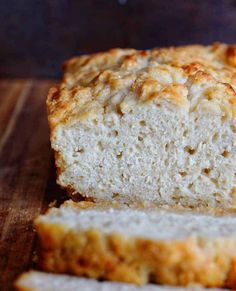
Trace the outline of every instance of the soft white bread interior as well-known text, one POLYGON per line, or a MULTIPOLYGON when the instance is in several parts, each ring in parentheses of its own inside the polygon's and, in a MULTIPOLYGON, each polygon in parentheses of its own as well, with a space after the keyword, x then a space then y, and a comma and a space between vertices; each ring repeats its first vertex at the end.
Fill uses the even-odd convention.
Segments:
POLYGON ((96 200, 110 200, 115 199, 122 202, 135 202, 191 206, 234 207, 236 202, 236 46, 219 44, 209 46, 192 46, 141 51, 129 50, 113 50, 103 53, 75 58, 66 63, 64 79, 59 87, 51 89, 47 100, 49 122, 51 130, 51 143, 55 153, 59 184, 74 193, 78 193, 96 200))
MULTIPOLYGON (((121 283, 115 282, 101 282, 91 279, 82 278, 78 278, 73 276, 65 275, 59 275, 47 273, 36 271, 31 271, 24 274, 17 280, 16 285, 16 289, 20 291, 162 291, 166 291, 171 290, 175 291, 194 290, 203 290, 203 288, 197 287, 186 288, 166 286, 147 285, 140 287, 130 284, 121 283)), ((223 290, 221 289, 209 289, 212 290, 223 290)))
POLYGON ((35 223, 41 242, 42 252, 42 266, 45 270, 53 272, 63 272, 95 278, 113 280, 139 284, 143 284, 150 281, 160 284, 168 284, 178 286, 186 286, 190 284, 199 284, 206 287, 236 287, 236 216, 230 215, 218 215, 195 213, 188 211, 183 211, 159 209, 135 209, 127 207, 110 207, 89 202, 76 203, 68 201, 60 209, 54 208, 45 215, 38 217, 35 223))

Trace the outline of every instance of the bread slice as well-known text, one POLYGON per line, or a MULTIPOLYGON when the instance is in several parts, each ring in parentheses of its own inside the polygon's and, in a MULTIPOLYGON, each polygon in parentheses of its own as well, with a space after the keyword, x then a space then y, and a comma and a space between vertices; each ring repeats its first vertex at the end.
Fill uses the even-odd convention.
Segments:
POLYGON ((51 132, 51 144, 55 154, 58 175, 57 180, 60 185, 66 188, 72 193, 79 193, 86 197, 91 197, 95 200, 116 200, 129 203, 134 202, 188 206, 235 207, 236 199, 236 46, 219 44, 208 46, 198 45, 138 51, 130 49, 114 49, 107 52, 73 58, 65 64, 65 72, 63 81, 59 87, 50 89, 47 101, 48 115, 51 132))
MULTIPOLYGON (((59 275, 47 273, 36 271, 31 271, 20 276, 16 283, 16 289, 20 291, 84 291, 163 291, 172 291, 203 290, 202 288, 198 287, 185 288, 177 287, 163 286, 151 285, 147 285, 140 287, 130 284, 121 283, 115 282, 101 282, 91 279, 82 278, 78 278, 73 276, 65 275, 59 275)), ((212 290, 220 290, 218 289, 209 289, 212 290)))
POLYGON ((130 283, 143 284, 149 282, 179 286, 186 286, 190 284, 199 284, 206 287, 236 287, 236 216, 230 215, 214 215, 164 209, 148 209, 98 205, 90 202, 75 203, 68 200, 60 209, 54 208, 49 210, 47 214, 36 219, 35 224, 41 243, 41 254, 42 268, 47 271, 62 273, 67 273, 99 279, 121 281, 130 283))

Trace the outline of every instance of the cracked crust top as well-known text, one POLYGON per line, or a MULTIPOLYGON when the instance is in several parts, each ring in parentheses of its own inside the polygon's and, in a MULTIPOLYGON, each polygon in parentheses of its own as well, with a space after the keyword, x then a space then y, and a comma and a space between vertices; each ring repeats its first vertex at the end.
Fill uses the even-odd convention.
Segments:
POLYGON ((57 87, 51 88, 47 100, 50 128, 62 123, 73 122, 79 119, 83 119, 95 114, 113 111, 122 114, 131 110, 134 106, 152 102, 157 104, 164 102, 189 111, 193 111, 200 107, 202 110, 216 111, 230 118, 236 117, 236 45, 217 44, 207 46, 196 45, 155 49, 144 51, 139 51, 132 49, 112 49, 106 52, 76 57, 66 62, 64 66, 64 75, 63 82, 57 87))

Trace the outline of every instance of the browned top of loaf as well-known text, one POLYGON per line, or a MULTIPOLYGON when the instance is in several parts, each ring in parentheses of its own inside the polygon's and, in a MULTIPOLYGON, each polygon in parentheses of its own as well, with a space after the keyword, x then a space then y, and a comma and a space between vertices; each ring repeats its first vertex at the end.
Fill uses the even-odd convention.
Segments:
POLYGON ((49 121, 52 128, 58 124, 71 122, 106 112, 113 111, 119 113, 129 112, 132 107, 149 102, 157 103, 166 102, 171 103, 178 108, 182 108, 190 112, 195 110, 198 106, 205 110, 219 111, 231 118, 236 116, 236 45, 217 44, 207 46, 195 45, 178 47, 160 48, 144 51, 139 51, 132 49, 112 49, 106 52, 72 58, 64 64, 64 78, 60 85, 50 89, 47 102, 49 115, 49 121))

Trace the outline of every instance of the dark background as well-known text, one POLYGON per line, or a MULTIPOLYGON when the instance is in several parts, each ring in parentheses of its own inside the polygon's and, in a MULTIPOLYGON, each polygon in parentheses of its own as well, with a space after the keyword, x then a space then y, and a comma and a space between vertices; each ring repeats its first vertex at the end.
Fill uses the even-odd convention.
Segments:
POLYGON ((114 47, 132 47, 141 49, 159 46, 195 43, 208 43, 216 41, 222 41, 230 43, 236 42, 236 0, 99 0, 41 0, 0 0, 0 77, 60 77, 61 64, 64 60, 74 55, 89 53, 114 47))

